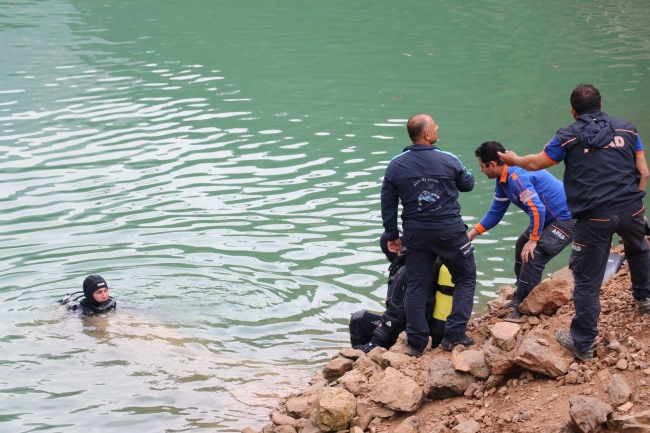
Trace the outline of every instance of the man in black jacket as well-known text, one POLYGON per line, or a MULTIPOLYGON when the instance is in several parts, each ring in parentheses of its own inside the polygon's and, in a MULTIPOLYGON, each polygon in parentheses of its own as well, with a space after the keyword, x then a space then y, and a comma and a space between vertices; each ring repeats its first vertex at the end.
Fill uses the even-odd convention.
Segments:
POLYGON ((563 160, 565 164, 564 183, 568 207, 577 220, 569 267, 575 273, 574 304, 576 313, 571 323, 570 332, 559 330, 557 334, 558 342, 573 352, 578 359, 586 361, 593 359, 593 345, 598 332, 597 324, 600 312, 600 292, 613 234, 616 233, 622 237, 630 270, 633 298, 643 314, 650 314, 650 253, 645 237, 646 221, 642 199, 649 174, 640 138, 634 125, 629 122, 603 113, 600 93, 592 84, 582 84, 573 89, 570 100, 574 124, 559 130, 541 153, 519 157, 513 152, 500 153, 503 162, 533 171, 546 168, 563 160))
POLYGON ((460 206, 457 200, 459 192, 471 191, 474 186, 474 178, 453 154, 443 151, 432 145, 438 141, 438 126, 431 117, 425 114, 419 114, 410 118, 407 124, 407 130, 413 145, 409 146, 399 155, 392 159, 386 170, 381 191, 382 217, 390 251, 398 253, 402 250, 402 241, 407 249, 406 264, 409 279, 406 300, 406 332, 410 356, 420 357, 428 343, 429 329, 425 315, 427 291, 434 262, 438 257, 450 271, 455 289, 452 309, 445 326, 445 336, 440 346, 449 351, 459 343, 470 347, 474 341, 464 333, 471 314, 476 280, 476 269, 473 256, 473 248, 466 234, 466 227, 460 216, 460 206), (403 238, 399 238, 397 224, 398 203, 401 198, 403 208, 402 217, 403 238))

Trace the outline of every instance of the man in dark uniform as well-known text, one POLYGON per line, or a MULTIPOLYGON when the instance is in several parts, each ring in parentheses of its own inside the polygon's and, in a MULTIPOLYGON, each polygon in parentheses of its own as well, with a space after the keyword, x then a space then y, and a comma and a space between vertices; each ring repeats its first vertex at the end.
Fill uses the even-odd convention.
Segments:
POLYGON ((557 334, 558 342, 573 352, 578 359, 586 361, 593 359, 593 345, 598 332, 597 324, 600 312, 600 289, 608 257, 613 234, 617 233, 622 238, 630 270, 633 298, 643 314, 650 314, 650 253, 645 237, 646 221, 642 199, 649 174, 641 140, 634 125, 629 122, 603 113, 600 94, 592 84, 581 84, 574 89, 570 98, 571 112, 575 120, 574 124, 559 130, 541 153, 519 157, 513 151, 499 154, 504 163, 532 170, 540 170, 565 160, 564 182, 568 207, 577 220, 569 267, 575 273, 574 304, 576 313, 571 323, 570 332, 559 330, 557 334))
POLYGON ((398 253, 402 250, 402 241, 407 249, 406 262, 408 285, 406 296, 406 330, 409 355, 419 357, 428 345, 429 329, 425 313, 429 281, 435 260, 439 257, 451 274, 455 289, 451 313, 447 318, 444 337, 440 346, 451 351, 456 344, 473 345, 473 340, 465 334, 466 326, 471 314, 476 280, 476 270, 473 254, 474 249, 466 234, 466 227, 460 216, 460 206, 457 200, 459 192, 471 191, 474 186, 474 178, 453 154, 443 151, 432 145, 438 141, 438 127, 430 116, 421 113, 410 118, 406 129, 413 144, 409 146, 399 155, 392 159, 386 170, 381 191, 382 217, 390 251, 398 253), (399 238, 397 223, 398 203, 401 198, 403 208, 402 219, 403 238, 399 238))

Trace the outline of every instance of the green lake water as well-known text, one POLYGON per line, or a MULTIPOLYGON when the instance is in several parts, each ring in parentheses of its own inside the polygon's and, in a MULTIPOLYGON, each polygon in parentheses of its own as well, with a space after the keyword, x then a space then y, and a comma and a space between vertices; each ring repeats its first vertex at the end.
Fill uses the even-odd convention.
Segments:
MULTIPOLYGON (((404 120, 418 112, 430 113, 440 126, 439 148, 455 153, 477 178, 475 190, 461 195, 462 213, 468 225, 478 222, 491 203, 494 185, 481 174, 472 152, 482 141, 497 140, 518 153, 539 152, 557 129, 571 123, 568 98, 572 88, 580 82, 594 83, 602 92, 605 111, 636 123, 642 138, 650 137, 650 3, 643 1, 518 2, 509 0, 404 2, 286 1, 137 1, 21 0, 0 4, 0 432, 210 431, 235 432, 247 425, 262 427, 279 396, 301 387, 339 349, 347 345, 347 317, 359 309, 379 310, 385 293, 386 262, 377 245, 381 227, 379 192, 385 165, 408 144, 404 120), (119 305, 117 315, 85 320, 56 306, 61 295, 80 289, 85 275, 102 273, 119 305)), ((499 285, 513 283, 513 243, 527 225, 527 216, 513 207, 500 225, 475 241, 478 279, 474 314, 481 314, 499 285)), ((548 273, 567 265, 567 250, 547 266, 548 273)), ((561 177, 563 165, 550 170, 561 177)))

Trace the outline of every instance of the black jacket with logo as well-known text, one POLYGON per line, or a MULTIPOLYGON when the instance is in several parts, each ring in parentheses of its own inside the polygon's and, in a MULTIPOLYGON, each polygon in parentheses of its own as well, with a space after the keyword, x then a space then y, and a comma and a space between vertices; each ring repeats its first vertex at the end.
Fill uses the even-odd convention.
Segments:
POLYGON ((452 153, 442 151, 434 146, 416 144, 407 147, 401 154, 393 158, 387 167, 382 186, 381 195, 382 219, 388 240, 392 241, 398 239, 397 219, 398 203, 401 198, 403 209, 401 216, 405 230, 419 229, 442 229, 461 224, 460 205, 457 201, 459 192, 468 192, 474 188, 474 178, 452 153))

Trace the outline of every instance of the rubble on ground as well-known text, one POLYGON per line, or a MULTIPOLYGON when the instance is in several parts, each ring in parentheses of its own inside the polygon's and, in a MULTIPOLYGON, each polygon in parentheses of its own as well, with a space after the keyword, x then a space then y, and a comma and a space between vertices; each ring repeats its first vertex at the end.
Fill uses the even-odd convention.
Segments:
MULTIPOLYGON (((381 433, 528 432, 582 433, 593 432, 650 432, 650 370, 646 353, 650 344, 650 316, 642 316, 632 300, 629 271, 626 264, 619 272, 604 283, 601 292, 601 314, 593 361, 578 362, 570 352, 558 344, 554 336, 559 329, 568 329, 574 313, 572 300, 573 280, 570 271, 563 269, 536 287, 528 297, 522 310, 528 314, 520 324, 502 321, 513 310, 501 308, 514 296, 514 287, 503 286, 497 292, 499 298, 492 302, 487 315, 468 323, 468 333, 476 342, 470 347, 457 346, 452 352, 428 348, 420 358, 410 357, 403 333, 390 351, 377 347, 367 354, 350 348, 342 349, 311 381, 309 387, 282 400, 271 414, 271 422, 262 429, 262 433, 311 433, 338 431, 381 433)), ((260 433, 249 426, 244 433, 260 433)))

